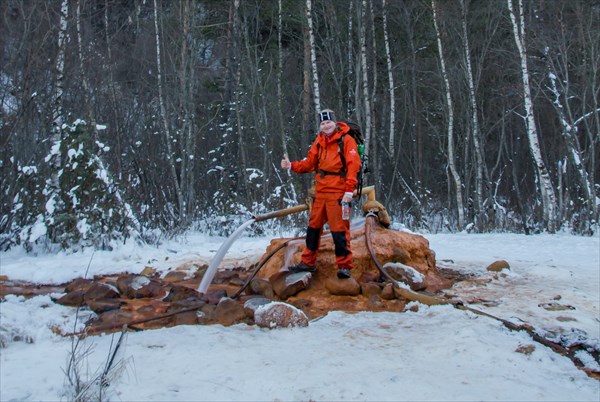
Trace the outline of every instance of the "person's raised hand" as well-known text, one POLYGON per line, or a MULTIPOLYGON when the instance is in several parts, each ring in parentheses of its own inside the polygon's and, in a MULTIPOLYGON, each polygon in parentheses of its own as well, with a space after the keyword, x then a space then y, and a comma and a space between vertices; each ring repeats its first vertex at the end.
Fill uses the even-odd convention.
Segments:
POLYGON ((281 161, 281 165, 282 169, 291 169, 291 163, 289 159, 287 154, 284 154, 283 158, 281 161))

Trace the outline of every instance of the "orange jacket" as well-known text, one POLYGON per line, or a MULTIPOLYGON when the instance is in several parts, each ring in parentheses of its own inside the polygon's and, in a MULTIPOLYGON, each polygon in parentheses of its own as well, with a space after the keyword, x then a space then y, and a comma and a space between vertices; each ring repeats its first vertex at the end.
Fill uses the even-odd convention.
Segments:
POLYGON ((320 131, 308 152, 307 157, 300 161, 295 161, 291 163, 291 169, 296 173, 305 173, 310 172, 323 171, 337 174, 342 171, 343 165, 340 155, 339 139, 343 136, 343 149, 347 172, 345 176, 327 174, 323 175, 317 172, 316 177, 316 192, 329 193, 341 193, 354 191, 357 184, 357 175, 360 169, 361 162, 356 143, 354 139, 348 134, 349 128, 345 123, 337 122, 338 130, 328 137, 320 131))

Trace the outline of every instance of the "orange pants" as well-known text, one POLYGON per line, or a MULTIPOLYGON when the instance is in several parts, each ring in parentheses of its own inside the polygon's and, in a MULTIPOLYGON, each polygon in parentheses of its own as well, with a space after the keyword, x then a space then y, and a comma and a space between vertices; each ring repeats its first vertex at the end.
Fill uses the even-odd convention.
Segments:
POLYGON ((306 248, 302 255, 302 261, 306 264, 312 266, 316 265, 317 256, 324 224, 328 221, 334 242, 336 261, 338 268, 342 268, 353 269, 351 248, 350 247, 350 220, 342 220, 341 196, 338 194, 317 194, 316 198, 313 203, 310 215, 306 239, 306 248))

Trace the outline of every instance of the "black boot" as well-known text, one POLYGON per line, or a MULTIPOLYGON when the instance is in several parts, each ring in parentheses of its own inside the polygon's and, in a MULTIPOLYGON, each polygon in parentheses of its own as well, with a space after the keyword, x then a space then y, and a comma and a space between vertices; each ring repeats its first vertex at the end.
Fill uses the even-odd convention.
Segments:
POLYGON ((349 279, 351 276, 350 270, 347 268, 339 268, 337 273, 337 277, 340 279, 349 279))
POLYGON ((301 262, 299 263, 288 267, 288 270, 294 273, 304 272, 315 273, 316 271, 316 267, 314 266, 310 266, 304 263, 305 262, 301 262))

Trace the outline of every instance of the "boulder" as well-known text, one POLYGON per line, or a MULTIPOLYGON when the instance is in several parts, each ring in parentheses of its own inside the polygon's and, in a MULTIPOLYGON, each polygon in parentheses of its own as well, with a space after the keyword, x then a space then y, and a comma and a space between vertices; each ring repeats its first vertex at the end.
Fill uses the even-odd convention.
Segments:
POLYGON ((360 284, 361 288, 361 293, 366 297, 377 296, 381 293, 382 289, 380 285, 378 283, 372 282, 365 282, 367 283, 362 283, 360 284))
POLYGON ((116 298, 120 296, 118 289, 113 286, 112 285, 100 282, 94 282, 84 294, 84 300, 86 304, 91 300, 105 299, 116 298))
POLYGON ((488 271, 494 272, 498 272, 504 269, 509 269, 510 271, 510 266, 508 262, 504 260, 497 260, 489 265, 487 268, 488 271))
POLYGON ((247 287, 247 292, 251 294, 256 294, 261 295, 269 299, 274 299, 275 295, 273 287, 269 281, 265 279, 259 278, 253 278, 250 283, 248 289, 247 287))
POLYGON ((354 278, 342 279, 336 277, 332 278, 328 278, 325 283, 325 287, 332 295, 341 296, 357 296, 361 292, 361 287, 357 281, 354 278))
POLYGON ((303 311, 289 304, 280 302, 272 302, 261 306, 256 309, 254 317, 255 322, 258 326, 270 329, 288 327, 304 327, 308 326, 308 318, 303 311))
POLYGON ((282 271, 274 275, 269 279, 274 291, 278 297, 284 300, 294 295, 307 288, 313 274, 307 272, 293 273, 289 271, 282 271))
POLYGON ((220 301, 216 307, 213 315, 213 319, 219 324, 226 326, 232 325, 242 321, 246 316, 244 309, 244 307, 232 299, 224 297, 220 301))
POLYGON ((407 265, 400 263, 386 263, 383 268, 392 278, 398 281, 402 282, 406 284, 413 290, 417 291, 422 290, 426 287, 425 282, 425 276, 413 268, 407 265))
POLYGON ((85 292, 82 290, 76 290, 72 291, 57 299, 53 299, 56 303, 67 306, 76 307, 80 306, 84 304, 84 300, 85 292))
POLYGON ((117 299, 114 298, 110 299, 101 299, 93 300, 91 299, 87 301, 88 307, 97 314, 101 314, 110 311, 119 309, 125 303, 117 299))
POLYGON ((145 276, 131 275, 118 277, 116 284, 118 289, 122 295, 130 299, 145 298, 154 298, 158 296, 165 296, 166 290, 157 282, 152 280, 145 276))
POLYGON ((93 284, 94 283, 92 280, 88 279, 80 278, 76 278, 68 284, 65 288, 65 293, 69 293, 73 292, 78 291, 86 292, 93 284))
POLYGON ((200 297, 199 292, 194 289, 185 286, 177 285, 172 285, 169 290, 167 296, 162 301, 169 302, 174 302, 191 298, 195 298, 200 297))

